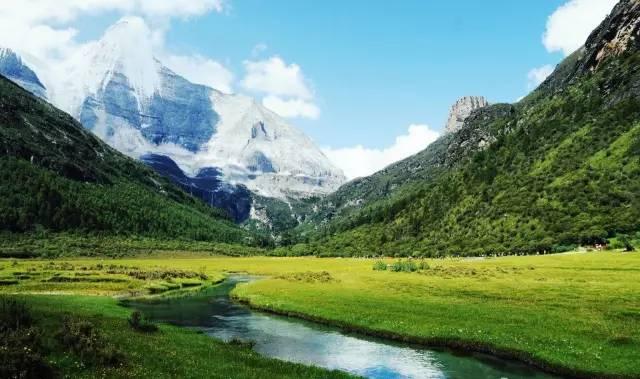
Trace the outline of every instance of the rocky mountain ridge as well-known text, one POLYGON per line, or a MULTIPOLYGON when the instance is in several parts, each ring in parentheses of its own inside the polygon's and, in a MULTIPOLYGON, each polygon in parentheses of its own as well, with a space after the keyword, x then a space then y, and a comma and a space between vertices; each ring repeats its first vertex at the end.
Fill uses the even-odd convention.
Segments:
POLYGON ((304 231, 310 253, 357 255, 385 254, 430 256, 557 252, 579 244, 599 243, 619 233, 634 233, 640 230, 640 126, 640 1, 622 0, 587 40, 584 47, 564 60, 536 90, 515 104, 494 104, 472 111, 459 130, 446 134, 423 151, 367 178, 349 183, 321 202, 304 231))
POLYGON ((465 120, 474 110, 485 107, 489 105, 488 101, 482 96, 464 96, 456 101, 451 107, 445 129, 449 133, 453 133, 459 130, 463 125, 465 120))
POLYGON ((201 173, 216 170, 220 180, 206 182, 220 187, 206 189, 207 194, 216 193, 227 199, 223 207, 236 215, 234 193, 243 193, 242 186, 263 197, 272 197, 285 201, 327 194, 338 188, 345 180, 343 173, 329 161, 311 139, 277 115, 247 96, 226 94, 209 87, 192 83, 163 65, 154 55, 150 30, 141 18, 128 17, 111 26, 100 40, 86 45, 58 67, 50 68, 56 75, 44 71, 42 67, 28 67, 14 51, 0 56, 0 73, 68 112, 109 145, 134 158, 140 158, 146 155, 165 156, 176 164, 186 177, 196 179, 201 173), (41 78, 49 79, 42 84, 41 78))

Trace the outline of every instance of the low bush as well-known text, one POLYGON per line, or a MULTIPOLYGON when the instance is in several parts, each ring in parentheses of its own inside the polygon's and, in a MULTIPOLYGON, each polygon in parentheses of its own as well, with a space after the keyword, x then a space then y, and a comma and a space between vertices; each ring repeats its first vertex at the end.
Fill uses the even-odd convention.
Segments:
POLYGON ((17 330, 23 328, 30 328, 33 324, 33 319, 27 306, 23 303, 14 299, 0 298, 0 332, 8 330, 17 330))
POLYGON ((71 317, 66 317, 61 328, 56 334, 56 338, 63 347, 78 355, 83 362, 93 364, 109 366, 115 366, 124 362, 124 355, 113 346, 105 341, 93 323, 85 320, 78 319, 71 317))
POLYGON ((632 252, 635 251, 635 246, 633 246, 630 236, 625 234, 621 234, 618 239, 624 247, 624 251, 628 252, 632 252))
POLYGON ((10 330, 6 330, 0 333, 0 378, 5 378, 46 379, 55 377, 52 369, 45 360, 43 356, 44 352, 40 329, 33 327, 10 330))
POLYGON ((130 316, 128 320, 129 324, 134 330, 147 333, 150 333, 158 331, 158 326, 151 321, 148 317, 144 317, 141 312, 136 310, 130 316))
POLYGON ((403 261, 400 260, 395 262, 389 267, 390 271, 397 272, 414 272, 418 270, 418 266, 414 261, 410 260, 403 261))
POLYGON ((551 251, 553 253, 559 253, 572 251, 577 249, 578 247, 578 245, 570 244, 568 245, 556 245, 552 246, 551 251))
POLYGON ((373 266, 373 270, 378 271, 386 271, 388 267, 388 266, 385 262, 381 261, 376 261, 373 266))
POLYGON ((55 377, 52 369, 43 358, 44 352, 40 330, 33 325, 33 319, 28 308, 21 302, 12 299, 0 298, 0 378, 48 379, 55 377))

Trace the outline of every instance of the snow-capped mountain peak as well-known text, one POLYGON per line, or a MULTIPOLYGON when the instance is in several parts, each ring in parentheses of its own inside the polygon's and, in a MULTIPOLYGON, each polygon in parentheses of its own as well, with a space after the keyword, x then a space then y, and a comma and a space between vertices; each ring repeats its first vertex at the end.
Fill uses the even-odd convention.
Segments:
POLYGON ((22 87, 39 97, 46 98, 46 89, 37 74, 29 67, 28 63, 24 62, 23 58, 14 51, 8 48, 0 47, 0 72, 8 78, 22 87))
POLYGON ((169 157, 188 175, 195 177, 203 171, 216 169, 225 183, 240 184, 261 195, 280 198, 319 195, 331 192, 345 181, 343 173, 331 163, 310 138, 250 97, 243 95, 228 95, 209 87, 192 83, 164 66, 155 56, 152 31, 141 18, 127 17, 110 27, 100 40, 84 45, 72 56, 56 67, 48 68, 46 80, 49 100, 78 119, 84 126, 115 148, 135 158, 151 155, 169 157))
POLYGON ((111 75, 119 73, 125 76, 133 89, 140 95, 151 97, 160 87, 160 81, 159 64, 155 58, 153 52, 152 32, 146 24, 144 20, 138 17, 125 17, 109 28, 93 50, 92 63, 97 65, 98 71, 102 70, 111 75))
POLYGON ((63 109, 73 114, 78 112, 86 98, 104 90, 107 85, 113 81, 126 79, 126 83, 131 89, 137 101, 142 102, 153 96, 155 92, 159 90, 161 84, 160 65, 153 55, 153 37, 151 31, 143 19, 136 17, 125 17, 107 29, 101 39, 84 45, 58 68, 59 74, 62 78, 54 87, 53 92, 54 101, 63 109))

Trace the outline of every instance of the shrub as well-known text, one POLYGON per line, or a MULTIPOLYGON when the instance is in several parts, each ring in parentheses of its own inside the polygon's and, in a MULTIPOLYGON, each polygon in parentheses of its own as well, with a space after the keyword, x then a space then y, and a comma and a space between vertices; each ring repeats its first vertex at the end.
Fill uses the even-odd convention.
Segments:
POLYGON ((373 266, 373 270, 380 271, 386 271, 388 266, 387 265, 385 262, 381 261, 376 261, 373 266))
POLYGON ((394 272, 414 272, 418 270, 418 267, 415 262, 411 261, 412 260, 402 261, 400 260, 395 262, 390 266, 390 270, 394 272))
POLYGON ((625 251, 628 252, 636 251, 635 250, 635 248, 632 244, 629 236, 625 234, 623 234, 619 236, 618 239, 623 246, 625 251))
POLYGON ((94 364, 113 366, 120 364, 124 361, 124 355, 114 347, 105 341, 99 332, 91 322, 70 317, 66 317, 61 328, 56 334, 56 338, 63 346, 79 356, 82 361, 94 364))
POLYGON ((0 298, 0 332, 11 330, 17 330, 23 328, 27 328, 31 327, 33 323, 33 319, 27 306, 23 303, 13 299, 0 298))
POLYGON ((55 377, 53 371, 43 358, 44 350, 40 330, 33 325, 33 319, 29 310, 24 303, 12 299, 0 298, 0 378, 31 378, 46 379, 55 377))
POLYGON ((10 330, 6 330, 0 333, 0 377, 5 378, 46 379, 55 377, 52 369, 46 362, 43 357, 44 349, 41 340, 41 334, 40 329, 33 327, 10 330))
POLYGON ((551 249, 551 252, 555 253, 559 253, 571 251, 575 250, 579 246, 570 244, 571 245, 553 245, 551 249))
POLYGON ((158 326, 153 323, 148 317, 143 317, 142 312, 135 310, 130 316, 128 320, 129 324, 134 330, 142 332, 149 333, 155 332, 158 330, 158 326))
POLYGON ((418 265, 418 269, 421 270, 426 270, 430 269, 430 266, 427 261, 421 260, 419 264, 418 265))

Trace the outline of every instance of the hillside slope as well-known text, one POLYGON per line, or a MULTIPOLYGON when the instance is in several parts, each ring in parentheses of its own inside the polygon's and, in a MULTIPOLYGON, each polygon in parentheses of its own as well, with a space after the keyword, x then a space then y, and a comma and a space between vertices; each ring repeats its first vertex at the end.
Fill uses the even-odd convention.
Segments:
POLYGON ((388 254, 409 255, 471 255, 562 250, 565 245, 597 243, 615 234, 640 231, 640 37, 640 3, 635 0, 622 0, 611 14, 591 35, 582 49, 566 59, 538 89, 517 104, 496 104, 473 112, 459 131, 446 135, 419 154, 396 164, 371 177, 352 182, 322 201, 315 213, 308 218, 307 225, 317 229, 309 252, 352 255, 388 254))
POLYGON ((234 242, 239 242, 245 237, 244 232, 230 223, 220 210, 210 208, 192 198, 147 168, 106 145, 68 115, 29 93, 4 77, 0 77, 0 231, 24 232, 42 228, 54 231, 97 232, 108 234, 128 234, 234 242))

